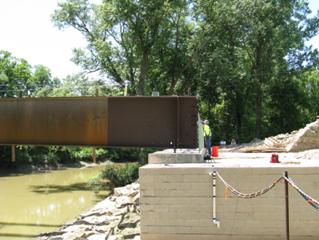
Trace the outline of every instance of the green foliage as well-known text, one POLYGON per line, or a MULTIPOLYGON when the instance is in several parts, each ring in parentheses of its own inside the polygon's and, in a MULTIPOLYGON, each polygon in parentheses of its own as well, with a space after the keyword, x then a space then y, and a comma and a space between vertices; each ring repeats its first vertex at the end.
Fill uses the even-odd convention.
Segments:
MULTIPOLYGON (((92 147, 83 147, 79 148, 71 148, 69 149, 71 157, 74 159, 81 161, 86 161, 91 162, 92 160, 92 147)), ((98 148, 96 150, 96 155, 97 161, 101 161, 106 159, 109 155, 107 150, 106 149, 98 148)))
POLYGON ((37 91, 32 95, 39 97, 43 96, 56 97, 92 96, 115 96, 124 95, 120 88, 116 85, 112 86, 106 85, 104 81, 98 80, 89 80, 88 77, 82 74, 76 74, 74 75, 68 75, 65 79, 61 80, 57 79, 53 79, 50 84, 44 85, 44 87, 37 88, 37 91))
POLYGON ((116 83, 124 86, 124 80, 130 81, 129 90, 131 94, 143 95, 151 92, 154 88, 161 90, 162 94, 168 92, 173 93, 178 84, 182 87, 187 87, 179 81, 187 82, 186 77, 189 73, 187 50, 188 45, 187 38, 190 34, 193 25, 187 21, 188 11, 187 1, 182 0, 174 1, 161 1, 155 0, 132 1, 120 0, 104 1, 99 5, 90 4, 87 0, 69 0, 60 3, 52 18, 55 24, 60 28, 72 27, 81 32, 88 42, 87 50, 79 49, 74 50, 74 61, 88 71, 100 70, 116 83), (158 82, 158 78, 165 81, 158 82))
POLYGON ((147 163, 148 155, 148 154, 157 151, 153 148, 112 148, 108 150, 108 157, 111 161, 116 162, 140 162, 138 163, 143 164, 147 163))
POLYGON ((317 118, 318 115, 319 117, 319 71, 315 68, 314 68, 309 71, 307 71, 301 74, 301 75, 297 80, 301 81, 300 91, 303 91, 303 93, 306 99, 304 100, 304 104, 306 107, 301 109, 302 114, 307 118, 307 122, 312 121, 317 118))
MULTIPOLYGON (((67 164, 78 165, 78 161, 83 161, 92 162, 92 147, 62 147, 52 146, 48 147, 30 146, 25 146, 19 145, 16 150, 17 158, 17 162, 23 164, 28 164, 40 166, 45 166, 56 167, 62 164, 67 164)), ((0 158, 2 162, 9 163, 10 159, 11 147, 5 147, 0 149, 0 158)), ((104 161, 109 158, 107 150, 100 148, 96 148, 96 155, 97 161, 104 161)))
POLYGON ((71 158, 70 155, 68 148, 64 147, 58 147, 54 146, 48 147, 23 146, 22 146, 18 146, 17 151, 17 161, 21 162, 22 163, 30 163, 36 165, 42 165, 53 166, 57 167, 60 164, 74 162, 74 159, 71 158))
POLYGON ((26 60, 22 59, 18 59, 13 56, 8 52, 0 50, 0 97, 6 97, 23 96, 25 93, 25 91, 29 86, 28 80, 30 79, 32 74, 31 67, 26 60))
POLYGON ((305 42, 318 33, 318 17, 309 17, 309 9, 306 1, 279 1, 249 0, 239 1, 233 0, 217 1, 196 0, 194 4, 194 10, 198 27, 196 35, 194 48, 196 55, 195 61, 199 82, 199 91, 201 98, 210 108, 201 112, 211 120, 217 132, 216 137, 225 136, 229 141, 232 134, 239 142, 249 140, 255 137, 262 138, 274 133, 293 130, 304 125, 308 118, 303 116, 307 100, 301 89, 300 74, 318 63, 318 52, 305 46, 305 42), (223 113, 219 112, 221 106, 223 106, 223 113))
POLYGON ((272 134, 277 134, 285 132, 290 132, 296 129, 304 123, 306 119, 302 113, 302 109, 305 109, 306 97, 303 93, 301 87, 299 83, 296 79, 288 79, 283 81, 277 81, 271 86, 269 95, 271 99, 269 106, 272 109, 269 112, 270 122, 272 122, 271 129, 268 130, 272 134))
POLYGON ((117 187, 124 186, 133 182, 137 180, 138 178, 139 173, 138 173, 140 165, 137 163, 129 163, 127 164, 126 164, 107 165, 101 174, 101 178, 104 179, 108 179, 111 183, 113 187, 117 187))

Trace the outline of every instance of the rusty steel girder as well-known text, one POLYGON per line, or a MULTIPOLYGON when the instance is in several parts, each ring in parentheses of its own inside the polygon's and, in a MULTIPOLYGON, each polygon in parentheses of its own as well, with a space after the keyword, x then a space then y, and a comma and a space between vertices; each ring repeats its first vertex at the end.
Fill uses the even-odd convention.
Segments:
POLYGON ((197 106, 195 97, 63 97, 51 98, 6 98, 0 99, 0 144, 35 145, 64 145, 87 146, 106 146, 115 147, 119 146, 130 147, 161 147, 194 148, 198 146, 197 133, 197 106))

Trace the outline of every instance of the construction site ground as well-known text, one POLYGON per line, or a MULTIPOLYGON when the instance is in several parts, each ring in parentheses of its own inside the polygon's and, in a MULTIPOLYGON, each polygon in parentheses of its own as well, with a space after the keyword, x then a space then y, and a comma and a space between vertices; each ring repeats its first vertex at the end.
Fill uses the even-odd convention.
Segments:
POLYGON ((223 149, 219 149, 219 156, 205 162, 210 163, 217 167, 240 167, 238 168, 245 167, 319 167, 319 149, 309 150, 298 152, 278 152, 256 153, 258 152, 251 153, 247 153, 235 151, 231 148, 227 148, 223 149), (279 163, 271 163, 272 154, 277 154, 279 159, 279 163))

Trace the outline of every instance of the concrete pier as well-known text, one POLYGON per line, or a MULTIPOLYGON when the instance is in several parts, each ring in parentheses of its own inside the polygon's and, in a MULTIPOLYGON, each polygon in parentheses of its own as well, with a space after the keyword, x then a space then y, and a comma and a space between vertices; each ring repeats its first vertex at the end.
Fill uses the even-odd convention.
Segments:
MULTIPOLYGON (((213 212, 212 195, 212 178, 209 174, 214 170, 218 171, 228 183, 242 192, 247 193, 255 192, 269 185, 286 171, 299 187, 314 198, 319 198, 318 190, 319 186, 319 161, 308 161, 296 160, 293 155, 285 154, 279 156, 282 163, 276 164, 269 163, 271 154, 242 154, 222 153, 220 158, 213 163, 163 164, 150 164, 140 169, 141 240, 148 240, 191 240, 195 239, 204 240, 272 240, 286 239, 285 200, 284 181, 280 182, 266 194, 254 199, 240 199, 235 197, 230 193, 228 198, 225 198, 225 188, 223 183, 217 178, 217 218, 221 224, 219 229, 212 221, 213 212)), ((290 239, 297 240, 319 240, 319 235, 318 223, 319 219, 319 212, 305 201, 293 188, 289 186, 290 218, 290 239)))

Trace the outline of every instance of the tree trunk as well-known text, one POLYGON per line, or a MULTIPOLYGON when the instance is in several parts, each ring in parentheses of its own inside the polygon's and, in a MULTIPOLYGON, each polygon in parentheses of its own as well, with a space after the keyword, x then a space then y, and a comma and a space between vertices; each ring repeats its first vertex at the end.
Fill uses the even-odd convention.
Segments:
POLYGON ((145 95, 145 83, 147 76, 149 65, 149 55, 148 51, 143 51, 142 59, 140 69, 140 74, 139 79, 137 84, 137 88, 136 93, 137 91, 137 95, 145 95))
POLYGON ((258 139, 262 138, 261 137, 261 125, 262 107, 262 96, 261 83, 259 83, 256 87, 256 114, 255 131, 255 137, 258 139))
POLYGON ((262 108, 262 94, 263 74, 262 57, 262 50, 263 52, 262 45, 263 47, 262 41, 259 37, 258 40, 255 51, 255 60, 254 69, 253 73, 255 74, 254 79, 255 77, 256 90, 255 95, 256 93, 255 113, 256 117, 255 126, 255 138, 260 139, 261 137, 261 128, 262 108))
MULTIPOLYGON (((242 120, 244 112, 243 109, 243 104, 241 99, 240 102, 239 106, 238 104, 235 110, 236 118, 236 136, 238 142, 240 142, 242 138, 242 120)), ((238 92, 237 95, 237 101, 240 98, 238 92)))

